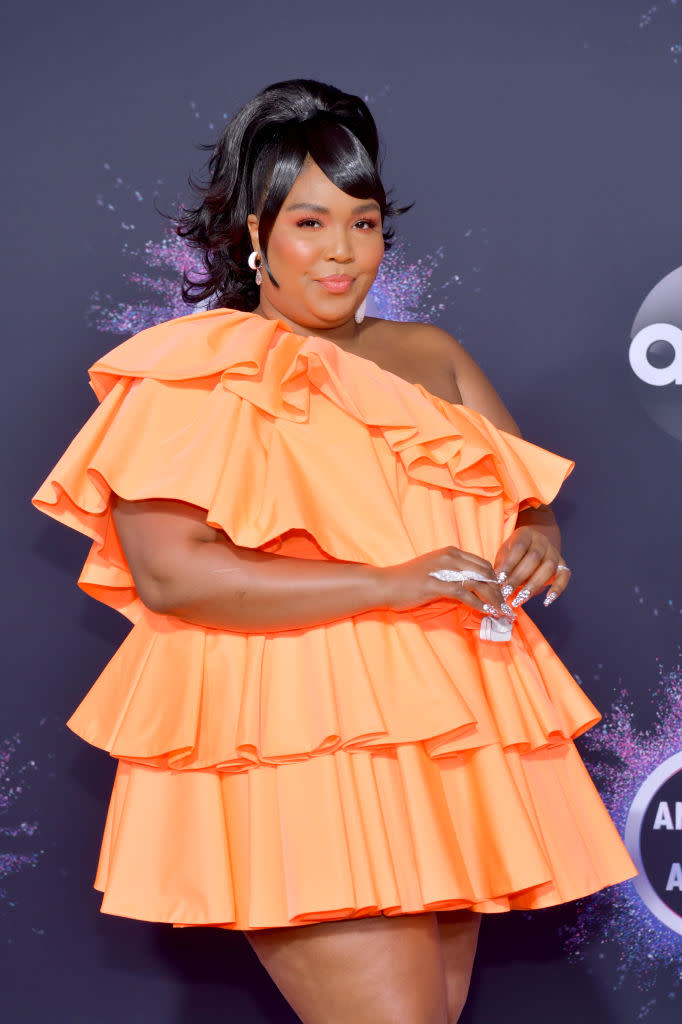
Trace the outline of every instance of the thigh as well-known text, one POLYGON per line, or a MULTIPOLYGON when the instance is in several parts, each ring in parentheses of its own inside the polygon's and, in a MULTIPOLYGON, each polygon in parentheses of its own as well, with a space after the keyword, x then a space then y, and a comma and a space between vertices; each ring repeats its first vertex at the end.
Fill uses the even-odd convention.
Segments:
POLYGON ((447 994, 448 1022, 452 1024, 458 1020, 467 998, 477 945, 481 918, 481 914, 465 910, 458 911, 437 911, 436 915, 439 931, 447 994))
POLYGON ((403 1021, 410 1024, 447 1024, 446 990, 438 927, 434 912, 388 917, 381 915, 350 920, 332 921, 300 926, 246 931, 245 935, 269 975, 304 1024, 395 1024, 403 1021))

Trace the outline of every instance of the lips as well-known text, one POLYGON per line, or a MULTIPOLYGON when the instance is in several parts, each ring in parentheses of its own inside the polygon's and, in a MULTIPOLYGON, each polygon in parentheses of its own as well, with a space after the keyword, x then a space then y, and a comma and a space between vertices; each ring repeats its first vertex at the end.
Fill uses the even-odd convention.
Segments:
POLYGON ((323 287, 329 291, 338 293, 347 291, 355 279, 347 275, 329 275, 323 278, 317 280, 323 287))

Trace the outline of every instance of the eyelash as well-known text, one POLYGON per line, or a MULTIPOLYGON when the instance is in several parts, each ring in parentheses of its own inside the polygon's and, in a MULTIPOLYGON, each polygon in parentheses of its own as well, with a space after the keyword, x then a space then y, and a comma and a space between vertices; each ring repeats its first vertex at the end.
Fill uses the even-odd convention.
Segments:
MULTIPOLYGON (((369 225, 368 229, 374 229, 377 225, 377 221, 371 218, 363 218, 355 223, 363 223, 369 225)), ((303 227, 310 224, 319 224, 320 222, 312 218, 307 218, 297 222, 297 227, 303 227)))

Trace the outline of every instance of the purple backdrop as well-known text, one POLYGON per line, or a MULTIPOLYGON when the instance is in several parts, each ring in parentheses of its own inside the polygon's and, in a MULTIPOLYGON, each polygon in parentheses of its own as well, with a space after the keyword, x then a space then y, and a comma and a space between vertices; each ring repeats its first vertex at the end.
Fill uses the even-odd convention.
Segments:
POLYGON ((98 356, 144 324, 188 311, 177 306, 180 251, 153 205, 170 210, 187 193, 186 176, 205 161, 193 144, 214 138, 225 117, 267 83, 294 76, 319 78, 367 97, 387 144, 386 180, 413 209, 397 223, 400 241, 371 296, 382 316, 436 321, 460 339, 488 373, 528 438, 578 463, 555 506, 574 578, 565 596, 548 610, 536 599, 527 610, 603 712, 605 722, 578 742, 614 818, 641 862, 644 877, 565 908, 486 918, 465 1021, 584 1022, 678 1021, 682 911, 682 783, 680 518, 682 437, 682 304, 680 170, 682 163, 682 1, 439 0, 429 5, 375 2, 323 8, 315 4, 148 3, 121 0, 111 7, 32 3, 5 13, 3 40, 5 131, 4 187, 6 314, 2 409, 9 488, 5 569, 5 683, 0 738, 0 976, 4 1018, 12 1024, 32 1024, 45 1016, 71 1022, 187 1022, 211 1017, 257 1023, 295 1019, 241 936, 211 929, 179 929, 102 915, 92 884, 115 762, 70 733, 64 723, 127 632, 126 621, 86 596, 74 585, 89 543, 30 508, 30 497, 95 405, 85 370, 98 356))

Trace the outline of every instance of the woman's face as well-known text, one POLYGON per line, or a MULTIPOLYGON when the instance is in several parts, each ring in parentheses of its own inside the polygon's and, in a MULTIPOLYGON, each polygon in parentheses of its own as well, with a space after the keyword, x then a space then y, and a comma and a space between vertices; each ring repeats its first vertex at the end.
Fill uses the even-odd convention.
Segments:
MULTIPOLYGON (((321 330, 333 330, 349 321, 372 285, 384 253, 384 246, 380 208, 376 200, 354 198, 335 186, 315 162, 308 157, 283 204, 271 230, 267 253, 271 272, 280 287, 273 286, 263 265, 260 308, 266 316, 286 318, 296 325, 321 330)), ((248 219, 253 248, 260 253, 257 216, 251 215, 248 219)))

